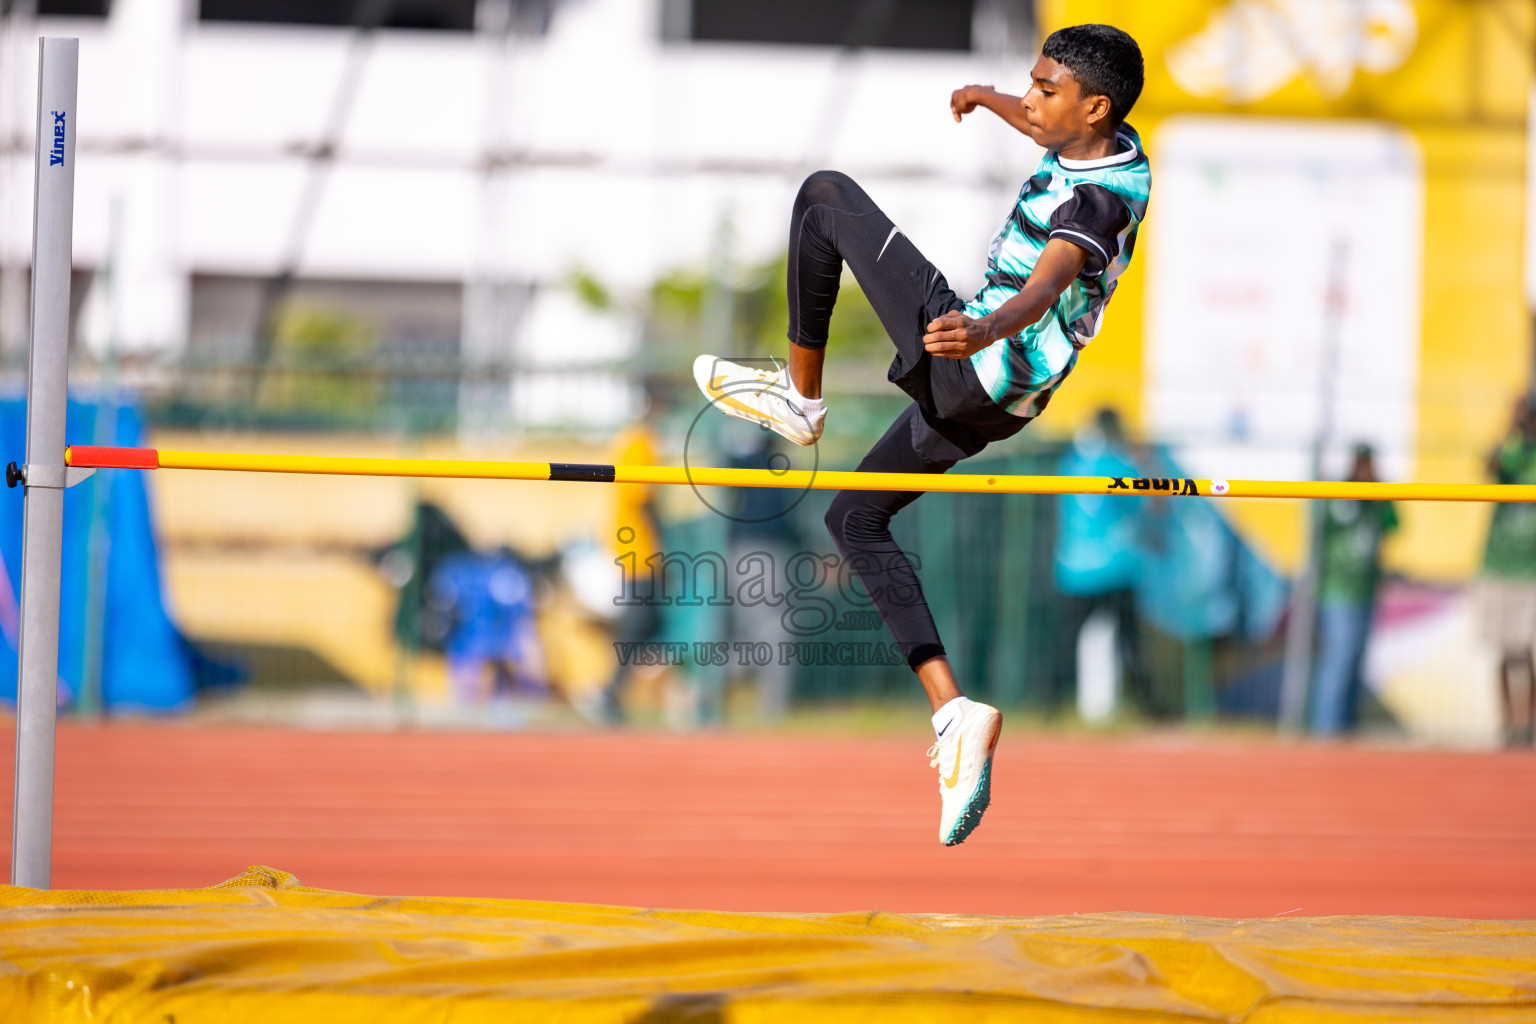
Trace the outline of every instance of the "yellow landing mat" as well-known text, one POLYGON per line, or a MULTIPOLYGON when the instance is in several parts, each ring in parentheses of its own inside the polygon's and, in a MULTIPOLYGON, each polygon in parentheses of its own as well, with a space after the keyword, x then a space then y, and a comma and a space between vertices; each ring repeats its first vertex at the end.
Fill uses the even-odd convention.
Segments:
POLYGON ((808 915, 655 910, 491 899, 381 898, 303 887, 288 873, 259 866, 209 889, 149 891, 46 891, 0 886, 0 1021, 201 1024, 205 1022, 622 1022, 626 1024, 851 1021, 890 1022, 1365 1021, 1536 1022, 1536 922, 1356 917, 1238 920, 1122 914, 1017 918, 867 913, 808 915))

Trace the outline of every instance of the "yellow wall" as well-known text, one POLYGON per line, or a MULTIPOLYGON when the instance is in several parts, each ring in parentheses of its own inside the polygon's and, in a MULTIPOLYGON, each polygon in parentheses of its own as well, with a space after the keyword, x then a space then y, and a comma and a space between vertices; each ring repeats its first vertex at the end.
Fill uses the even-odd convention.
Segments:
MULTIPOLYGON (((605 543, 613 524, 615 489, 594 490, 590 484, 320 476, 227 472, 166 472, 146 474, 162 547, 167 605, 179 627, 197 640, 307 647, 355 681, 378 695, 389 694, 403 668, 391 629, 397 596, 366 552, 395 542, 408 532, 417 498, 442 506, 479 550, 507 545, 529 555, 544 555, 586 535, 605 543)), ((343 451, 360 456, 599 462, 608 457, 604 449, 566 444, 531 452, 511 444, 469 448, 444 439, 413 447, 379 436, 184 433, 159 430, 148 443, 168 449, 313 454, 343 451)), ((564 595, 541 612, 539 625, 552 680, 567 694, 584 692, 604 683, 613 669, 606 635, 564 595)), ((419 697, 434 701, 446 697, 446 670, 441 658, 423 656, 407 670, 419 697)))
MULTIPOLYGON (((1263 99, 1240 104, 1184 91, 1168 72, 1167 50, 1205 28, 1230 0, 1041 0, 1042 30, 1087 22, 1107 22, 1131 32, 1144 50, 1147 86, 1131 119, 1147 142, 1155 176, 1149 220, 1157 217, 1156 130, 1163 118, 1180 113, 1363 119, 1389 121, 1414 134, 1424 153, 1424 229, 1417 480, 1480 481, 1483 456, 1503 432, 1512 400, 1530 386, 1532 323, 1522 288, 1526 114, 1536 39, 1536 6, 1526 0, 1421 0, 1415 4, 1417 39, 1402 65, 1385 73, 1357 72, 1344 93, 1331 97, 1303 75, 1263 99)), ((1070 430, 1107 398, 1119 405, 1134 424, 1140 422, 1145 266, 1131 268, 1106 318, 1106 328, 1051 406, 1052 429, 1070 430)), ((1389 567, 1420 577, 1456 580, 1476 571, 1490 510, 1478 505, 1417 503, 1400 509, 1404 528, 1387 553, 1389 567)), ((1247 535, 1285 566, 1294 566, 1304 534, 1299 503, 1232 503, 1232 515, 1247 535)))

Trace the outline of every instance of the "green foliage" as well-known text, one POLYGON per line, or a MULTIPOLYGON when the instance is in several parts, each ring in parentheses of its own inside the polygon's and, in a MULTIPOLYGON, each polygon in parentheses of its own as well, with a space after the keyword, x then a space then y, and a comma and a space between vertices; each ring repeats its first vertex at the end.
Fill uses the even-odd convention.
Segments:
MULTIPOLYGON (((738 355, 783 356, 787 342, 788 312, 785 258, 750 268, 731 282, 714 281, 697 271, 675 271, 658 280, 651 288, 647 334, 652 343, 694 351, 707 350, 738 355), (729 337, 714 324, 707 324, 710 304, 721 300, 718 288, 729 288, 729 337)), ((833 363, 878 362, 883 367, 890 357, 891 343, 875 312, 851 277, 845 277, 830 327, 828 357, 833 363)))
POLYGON ((280 357, 312 365, 357 360, 369 355, 378 343, 379 333, 369 321, 356 315, 329 309, 294 303, 283 307, 275 323, 273 351, 280 357))
POLYGON ((615 304, 612 294, 602 282, 589 271, 583 268, 576 268, 570 272, 569 283, 579 302, 592 310, 605 311, 612 309, 615 304))
POLYGON ((377 327, 363 317, 337 310, 292 303, 282 309, 275 321, 272 364, 264 374, 258 403, 271 409, 312 410, 340 418, 371 410, 382 399, 382 379, 370 370, 369 362, 381 339, 377 327))

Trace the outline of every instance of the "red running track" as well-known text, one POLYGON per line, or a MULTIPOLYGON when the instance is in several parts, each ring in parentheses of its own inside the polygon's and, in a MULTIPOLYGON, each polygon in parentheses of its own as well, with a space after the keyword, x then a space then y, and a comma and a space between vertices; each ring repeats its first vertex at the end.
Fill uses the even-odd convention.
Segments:
MULTIPOLYGON (((994 802, 984 823, 964 846, 946 850, 937 843, 937 788, 922 742, 730 735, 370 733, 112 723, 94 728, 65 725, 59 731, 54 885, 63 888, 189 887, 212 884, 255 862, 284 868, 315 886, 383 894, 474 895, 653 906, 815 911, 870 909, 1002 914, 1050 914, 1118 910, 1224 916, 1395 914, 1536 919, 1536 756, 1167 739, 1066 741, 1006 734, 996 760, 994 802)), ((9 771, 14 745, 9 725, 0 734, 0 765, 9 771)), ((4 785, 4 821, 9 829, 11 786, 4 785)))

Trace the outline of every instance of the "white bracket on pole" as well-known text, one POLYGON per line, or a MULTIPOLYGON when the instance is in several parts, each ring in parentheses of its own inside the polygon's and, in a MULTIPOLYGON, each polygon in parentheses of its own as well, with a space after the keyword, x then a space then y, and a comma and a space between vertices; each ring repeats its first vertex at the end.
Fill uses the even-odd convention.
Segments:
POLYGON ((73 208, 77 122, 78 39, 46 38, 39 40, 39 90, 38 94, 25 470, 7 474, 26 483, 20 611, 12 884, 44 889, 50 886, 62 542, 63 492, 71 477, 64 464, 73 208))
POLYGON ((41 487, 59 489, 65 489, 75 486, 96 473, 96 467, 86 468, 63 465, 29 465, 20 468, 13 462, 6 466, 5 475, 7 487, 14 488, 19 484, 28 487, 41 487))

